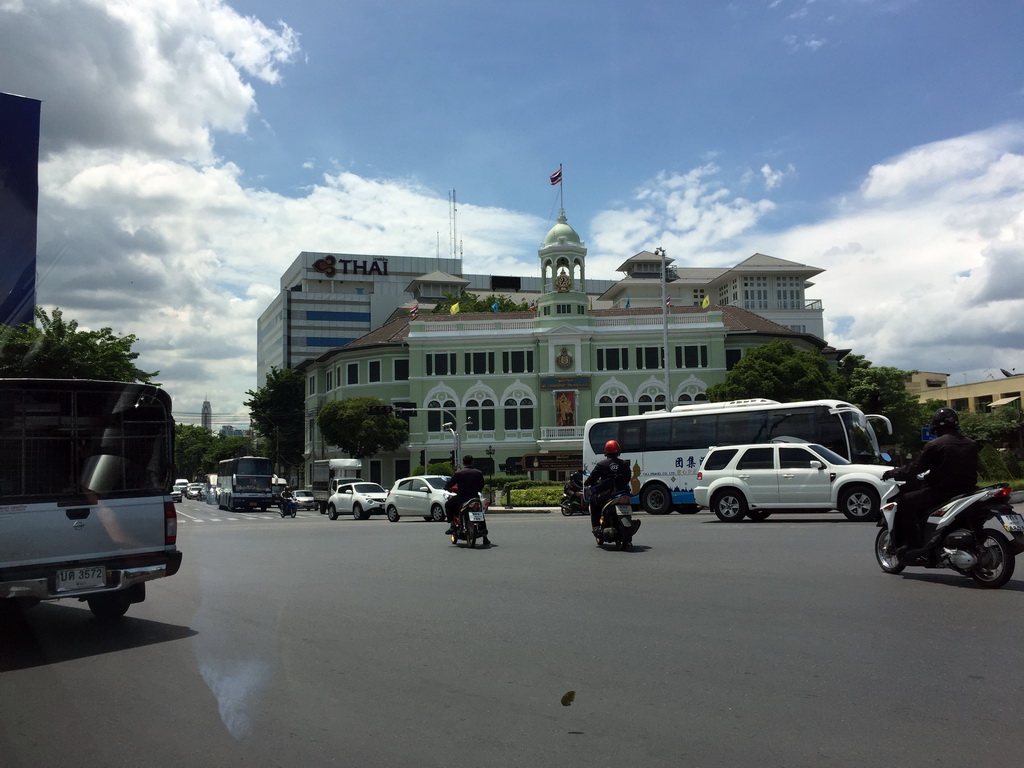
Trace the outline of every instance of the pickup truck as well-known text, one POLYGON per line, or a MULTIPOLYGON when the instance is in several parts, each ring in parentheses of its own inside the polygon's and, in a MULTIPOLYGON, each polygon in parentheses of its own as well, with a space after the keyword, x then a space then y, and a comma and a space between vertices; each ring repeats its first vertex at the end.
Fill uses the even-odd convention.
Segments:
POLYGON ((131 605, 146 599, 146 582, 177 573, 183 554, 176 548, 177 518, 171 497, 174 427, 170 396, 153 385, 81 380, 0 379, 0 599, 32 604, 45 600, 75 599, 86 602, 97 619, 121 618, 131 605))

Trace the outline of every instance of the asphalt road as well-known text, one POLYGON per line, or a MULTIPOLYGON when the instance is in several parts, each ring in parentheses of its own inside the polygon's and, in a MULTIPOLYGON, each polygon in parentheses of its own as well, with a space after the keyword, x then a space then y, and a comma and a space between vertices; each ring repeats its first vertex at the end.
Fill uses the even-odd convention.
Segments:
POLYGON ((413 519, 330 520, 310 511, 288 520, 272 514, 229 514, 193 501, 180 505, 179 546, 186 554, 180 574, 150 585, 148 597, 117 626, 103 626, 79 603, 49 604, 4 616, 0 639, 0 763, 4 766, 395 766, 1002 766, 1019 764, 1024 570, 1000 591, 983 591, 950 571, 907 570, 902 576, 883 575, 873 560, 874 525, 849 523, 840 514, 773 517, 762 523, 723 524, 711 515, 644 517, 634 552, 603 551, 593 545, 587 518, 556 515, 493 515, 489 520, 494 547, 472 550, 451 546, 440 525, 413 519))

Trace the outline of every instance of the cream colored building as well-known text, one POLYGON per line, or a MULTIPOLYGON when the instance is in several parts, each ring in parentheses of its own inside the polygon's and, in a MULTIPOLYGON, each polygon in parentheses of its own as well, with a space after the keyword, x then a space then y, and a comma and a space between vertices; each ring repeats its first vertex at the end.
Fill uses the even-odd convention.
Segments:
POLYGON ((921 403, 930 400, 942 400, 950 407, 960 412, 990 412, 993 408, 1004 407, 1021 408, 1021 394, 1024 387, 1024 374, 1001 375, 997 378, 992 378, 982 381, 957 385, 949 383, 949 374, 932 372, 917 372, 912 375, 907 383, 907 390, 918 396, 921 403))

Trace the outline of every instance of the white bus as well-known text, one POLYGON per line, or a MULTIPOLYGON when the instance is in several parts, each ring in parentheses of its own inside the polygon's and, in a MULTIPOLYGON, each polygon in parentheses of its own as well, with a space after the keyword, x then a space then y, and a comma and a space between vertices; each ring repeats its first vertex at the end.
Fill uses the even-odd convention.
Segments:
POLYGON ((709 447, 717 445, 767 442, 787 438, 821 444, 855 463, 885 463, 870 420, 880 420, 891 434, 891 424, 885 416, 867 415, 851 404, 836 400, 822 400, 786 403, 765 399, 752 399, 715 403, 702 403, 676 407, 670 412, 650 412, 641 415, 591 419, 585 425, 583 445, 583 470, 586 475, 601 457, 607 440, 617 440, 623 455, 633 466, 632 492, 635 500, 650 514, 667 514, 676 508, 684 512, 696 511, 692 489, 697 472, 709 447))

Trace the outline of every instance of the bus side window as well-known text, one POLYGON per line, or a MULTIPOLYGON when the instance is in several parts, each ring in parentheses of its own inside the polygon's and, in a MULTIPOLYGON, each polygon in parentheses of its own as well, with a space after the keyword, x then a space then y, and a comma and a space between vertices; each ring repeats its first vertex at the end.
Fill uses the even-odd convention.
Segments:
POLYGON ((635 453, 645 451, 644 439, 645 435, 645 420, 633 420, 622 422, 620 426, 618 442, 623 453, 635 453))

